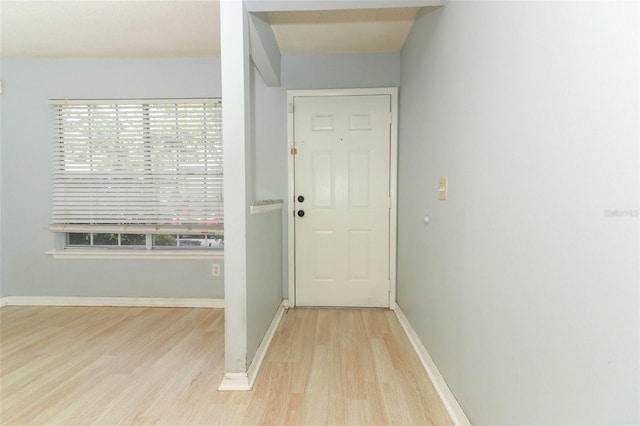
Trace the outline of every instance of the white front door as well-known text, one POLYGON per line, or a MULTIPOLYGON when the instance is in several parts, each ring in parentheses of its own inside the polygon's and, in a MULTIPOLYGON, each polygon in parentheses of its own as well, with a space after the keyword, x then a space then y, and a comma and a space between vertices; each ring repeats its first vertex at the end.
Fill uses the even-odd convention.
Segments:
POLYGON ((390 307, 390 195, 391 95, 361 95, 355 96, 295 96, 293 103, 294 142, 298 153, 294 156, 295 271, 295 301, 297 306, 327 306, 390 307))

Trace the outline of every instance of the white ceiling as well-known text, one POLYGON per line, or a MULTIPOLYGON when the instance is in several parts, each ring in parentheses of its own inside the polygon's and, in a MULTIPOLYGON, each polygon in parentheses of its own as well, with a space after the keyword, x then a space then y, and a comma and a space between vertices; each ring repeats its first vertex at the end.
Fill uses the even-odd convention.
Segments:
POLYGON ((188 0, 157 1, 149 0, 109 1, 104 0, 0 0, 0 45, 2 57, 117 57, 200 56, 219 55, 219 0, 198 1, 188 0))
MULTIPOLYGON (((0 0, 0 55, 4 57, 137 57, 218 56, 220 52, 219 29, 219 0, 0 0)), ((309 53, 379 52, 400 50, 415 18, 418 8, 280 12, 270 12, 268 15, 282 54, 309 53)))
POLYGON ((317 53, 385 52, 399 51, 404 43, 417 14, 418 8, 403 8, 399 9, 370 9, 327 11, 272 12, 267 14, 270 22, 282 54, 317 53))

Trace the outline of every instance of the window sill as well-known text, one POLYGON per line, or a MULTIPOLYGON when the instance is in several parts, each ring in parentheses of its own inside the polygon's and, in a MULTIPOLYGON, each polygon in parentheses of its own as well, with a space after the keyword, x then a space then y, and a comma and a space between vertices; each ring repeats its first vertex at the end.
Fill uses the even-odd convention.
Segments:
POLYGON ((184 260, 200 260, 204 259, 211 260, 224 260, 224 252, 221 250, 209 251, 183 250, 179 251, 175 250, 77 250, 68 250, 50 251, 46 253, 56 259, 140 259, 163 260, 177 259, 184 260))

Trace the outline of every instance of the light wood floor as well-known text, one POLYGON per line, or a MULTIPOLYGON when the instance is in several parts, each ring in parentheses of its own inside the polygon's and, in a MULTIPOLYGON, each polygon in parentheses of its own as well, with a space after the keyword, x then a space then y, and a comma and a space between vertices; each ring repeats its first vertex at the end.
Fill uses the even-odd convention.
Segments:
POLYGON ((0 312, 0 425, 84 425, 147 424, 192 425, 200 424, 245 425, 293 424, 302 425, 368 425, 387 424, 410 425, 444 425, 452 424, 394 314, 381 310, 291 309, 285 315, 262 366, 252 392, 220 392, 216 390, 223 374, 223 311, 214 309, 159 308, 3 307, 0 312))

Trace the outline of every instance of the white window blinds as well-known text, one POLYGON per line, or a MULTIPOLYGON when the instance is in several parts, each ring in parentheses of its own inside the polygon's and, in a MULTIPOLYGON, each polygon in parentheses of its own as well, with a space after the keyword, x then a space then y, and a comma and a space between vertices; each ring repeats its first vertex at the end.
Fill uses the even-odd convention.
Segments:
POLYGON ((110 101, 50 101, 54 124, 52 224, 184 225, 218 225, 223 223, 223 174, 221 101, 214 99, 185 100, 110 101))

